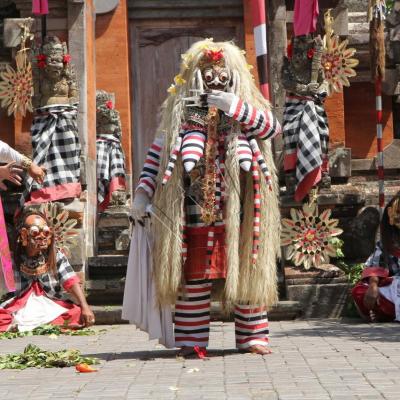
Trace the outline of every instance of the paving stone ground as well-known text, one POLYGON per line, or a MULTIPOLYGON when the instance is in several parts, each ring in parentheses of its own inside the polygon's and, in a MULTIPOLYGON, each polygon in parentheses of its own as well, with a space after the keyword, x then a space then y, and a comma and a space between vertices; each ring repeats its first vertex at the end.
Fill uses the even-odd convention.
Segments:
POLYGON ((101 360, 98 372, 89 374, 77 374, 73 368, 52 369, 0 370, 0 399, 37 400, 63 400, 82 399, 93 400, 170 399, 295 400, 348 400, 357 399, 368 400, 377 399, 400 400, 400 324, 369 325, 351 321, 343 322, 329 320, 319 321, 288 321, 271 323, 271 346, 274 353, 265 357, 237 353, 234 347, 234 328, 232 323, 212 323, 209 359, 176 359, 174 351, 165 349, 154 341, 148 341, 146 334, 129 325, 98 327, 107 331, 95 336, 77 337, 60 336, 57 340, 39 336, 0 341, 0 354, 22 351, 29 342, 48 350, 59 350, 65 348, 77 348, 87 355, 98 356, 101 360))

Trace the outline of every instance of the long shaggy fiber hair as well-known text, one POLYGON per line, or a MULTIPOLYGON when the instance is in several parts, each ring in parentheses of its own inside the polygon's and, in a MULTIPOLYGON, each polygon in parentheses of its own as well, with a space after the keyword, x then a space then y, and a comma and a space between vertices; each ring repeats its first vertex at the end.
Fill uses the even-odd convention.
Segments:
MULTIPOLYGON (((174 304, 183 279, 181 250, 182 246, 182 231, 184 220, 184 198, 182 161, 179 157, 168 184, 163 187, 161 183, 168 161, 169 155, 175 143, 184 119, 184 105, 181 98, 192 95, 192 89, 202 89, 201 75, 198 65, 205 49, 217 51, 222 49, 226 66, 232 72, 232 84, 229 89, 243 100, 260 109, 269 109, 269 104, 256 87, 243 52, 231 42, 214 42, 210 40, 197 42, 184 54, 180 72, 182 84, 176 86, 176 93, 169 95, 162 107, 160 125, 157 133, 164 136, 164 144, 153 204, 157 216, 153 225, 155 242, 154 247, 154 278, 160 304, 174 304)), ((236 154, 237 138, 241 131, 240 125, 232 120, 226 156, 226 235, 228 266, 224 297, 227 304, 238 303, 264 305, 269 306, 277 301, 276 268, 276 260, 279 253, 280 220, 278 198, 278 189, 270 142, 260 140, 259 145, 273 178, 273 189, 271 192, 262 176, 260 187, 262 197, 261 206, 261 224, 259 256, 255 265, 251 262, 252 246, 253 203, 252 174, 246 173, 245 182, 241 185, 239 161, 236 154), (240 223, 240 213, 242 207, 245 219, 240 223)))

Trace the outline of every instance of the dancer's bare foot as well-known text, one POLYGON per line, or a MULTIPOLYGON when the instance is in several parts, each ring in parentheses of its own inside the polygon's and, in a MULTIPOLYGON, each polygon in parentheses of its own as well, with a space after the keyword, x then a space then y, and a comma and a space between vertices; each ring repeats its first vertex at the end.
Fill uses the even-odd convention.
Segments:
POLYGON ((183 346, 177 353, 177 357, 183 357, 183 358, 192 356, 196 355, 198 358, 203 359, 207 358, 207 352, 205 347, 201 347, 197 345, 193 347, 185 346, 183 346))
POLYGON ((253 345, 243 351, 248 352, 253 354, 266 355, 273 353, 272 352, 272 350, 268 347, 261 345, 253 345))

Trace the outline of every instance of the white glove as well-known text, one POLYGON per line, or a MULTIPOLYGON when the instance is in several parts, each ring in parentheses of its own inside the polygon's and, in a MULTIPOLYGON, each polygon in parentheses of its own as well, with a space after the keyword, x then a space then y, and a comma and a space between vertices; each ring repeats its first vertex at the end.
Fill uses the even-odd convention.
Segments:
POLYGON ((148 215, 146 209, 150 202, 150 198, 149 197, 145 191, 139 189, 136 193, 132 204, 131 215, 131 217, 135 220, 141 220, 148 215))
POLYGON ((234 94, 229 92, 225 92, 217 90, 213 90, 210 94, 207 94, 207 102, 209 107, 215 107, 223 111, 224 113, 229 114, 230 109, 232 104, 237 96, 234 94))

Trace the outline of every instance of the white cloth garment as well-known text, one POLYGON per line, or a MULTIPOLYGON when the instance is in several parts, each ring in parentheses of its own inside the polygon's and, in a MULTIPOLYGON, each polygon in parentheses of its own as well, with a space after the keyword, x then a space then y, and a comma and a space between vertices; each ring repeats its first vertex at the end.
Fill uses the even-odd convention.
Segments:
POLYGON ((26 331, 30 331, 41 325, 49 323, 64 313, 68 311, 67 309, 59 305, 45 296, 43 295, 36 295, 33 291, 29 297, 25 306, 13 314, 13 324, 18 325, 18 331, 22 332, 26 331))
POLYGON ((400 277, 398 276, 394 276, 391 284, 386 286, 380 287, 379 286, 379 290, 380 294, 395 305, 395 316, 396 314, 395 321, 400 321, 400 277))
POLYGON ((122 318, 137 326, 141 330, 147 332, 150 340, 156 339, 167 348, 173 348, 175 346, 171 308, 167 306, 160 308, 157 302, 155 285, 152 279, 152 239, 149 228, 150 223, 150 219, 145 219, 145 227, 143 227, 137 222, 134 228, 132 234, 125 285, 122 313, 122 318))
POLYGON ((17 164, 21 164, 24 156, 12 148, 6 143, 0 140, 0 162, 3 163, 9 163, 13 161, 15 161, 17 164))

